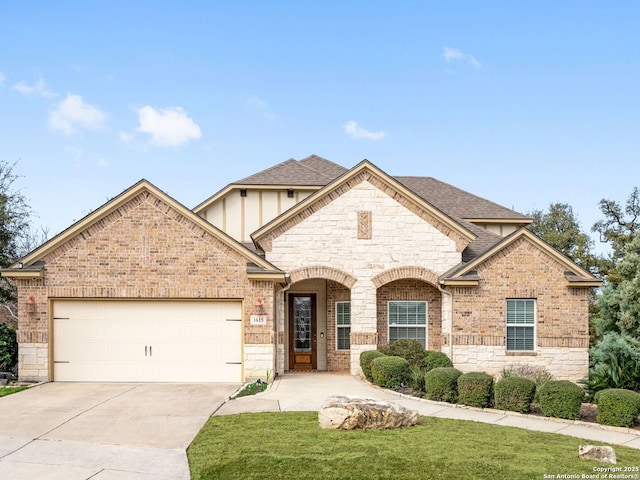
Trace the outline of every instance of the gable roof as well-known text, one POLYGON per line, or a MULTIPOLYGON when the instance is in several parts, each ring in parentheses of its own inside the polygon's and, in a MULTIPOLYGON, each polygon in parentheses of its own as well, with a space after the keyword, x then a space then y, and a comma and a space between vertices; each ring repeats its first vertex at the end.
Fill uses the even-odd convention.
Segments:
POLYGON ((289 159, 250 176, 231 183, 195 207, 193 211, 198 214, 207 208, 218 199, 225 195, 232 190, 256 186, 276 188, 304 187, 316 190, 322 187, 347 171, 347 169, 317 155, 312 155, 301 160, 289 159))
POLYGON ((251 266, 251 272, 257 268, 261 269, 262 277, 266 273, 273 274, 275 279, 280 277, 284 278, 284 274, 274 266, 256 253, 248 249, 161 190, 143 178, 138 182, 91 213, 28 254, 8 268, 1 271, 2 276, 19 277, 27 275, 22 272, 30 272, 35 269, 41 272, 44 267, 44 263, 39 261, 48 254, 84 230, 118 209, 123 205, 143 192, 147 192, 161 200, 207 232, 247 259, 247 263, 251 266))
POLYGON ((565 277, 568 286, 575 287, 597 287, 601 285, 602 281, 596 278, 589 272, 578 265, 569 258, 551 246, 526 228, 520 228, 497 243, 473 260, 455 267, 441 276, 440 283, 444 285, 470 285, 477 284, 479 278, 476 272, 476 268, 481 264, 519 239, 524 238, 528 240, 562 265, 565 269, 565 277))
POLYGON ((364 175, 369 181, 376 180, 387 186, 411 203, 435 219, 436 228, 450 232, 458 236, 459 240, 467 244, 475 239, 476 235, 465 226, 454 218, 448 215, 389 175, 384 172, 367 160, 364 160, 353 168, 326 185, 259 229, 251 235, 255 243, 259 244, 260 240, 273 234, 279 229, 285 229, 300 219, 301 212, 326 198, 341 194, 344 189, 348 189, 351 182, 358 181, 359 176, 364 175))
POLYGON ((463 252, 463 262, 467 262, 477 257, 501 241, 504 237, 491 232, 477 225, 477 223, 490 223, 513 224, 517 226, 523 226, 531 223, 531 218, 478 196, 431 177, 397 176, 395 178, 404 185, 441 210, 455 219, 475 234, 476 238, 463 252))

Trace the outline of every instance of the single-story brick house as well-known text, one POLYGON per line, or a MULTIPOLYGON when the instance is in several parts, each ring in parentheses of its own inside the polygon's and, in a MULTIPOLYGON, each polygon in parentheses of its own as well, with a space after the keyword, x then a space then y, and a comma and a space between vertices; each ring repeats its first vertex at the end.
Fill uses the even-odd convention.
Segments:
POLYGON ((589 289, 600 285, 600 281, 525 229, 532 219, 430 177, 392 177, 365 159, 350 170, 315 155, 299 160, 291 159, 229 185, 191 210, 143 179, 0 273, 17 281, 19 298, 19 375, 23 380, 235 382, 298 370, 359 372, 359 353, 401 338, 417 339, 428 349, 446 352, 459 370, 498 373, 516 363, 542 365, 558 378, 578 380, 587 375, 589 338, 588 317, 589 289))

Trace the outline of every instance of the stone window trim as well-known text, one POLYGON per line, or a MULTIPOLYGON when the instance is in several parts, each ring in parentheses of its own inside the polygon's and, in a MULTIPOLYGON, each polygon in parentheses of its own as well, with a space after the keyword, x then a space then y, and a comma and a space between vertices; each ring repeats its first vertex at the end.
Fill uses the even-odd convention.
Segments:
POLYGON ((505 349, 507 354, 513 356, 521 356, 534 355, 536 351, 537 325, 537 303, 535 298, 507 298, 505 301, 505 349))
POLYGON ((513 357, 520 356, 536 356, 539 354, 535 351, 515 351, 510 350, 506 351, 506 356, 515 356, 513 357))
POLYGON ((336 343, 336 351, 350 351, 351 318, 351 303, 348 299, 347 301, 335 301, 335 313, 336 343), (343 334, 341 337, 341 331, 343 334))

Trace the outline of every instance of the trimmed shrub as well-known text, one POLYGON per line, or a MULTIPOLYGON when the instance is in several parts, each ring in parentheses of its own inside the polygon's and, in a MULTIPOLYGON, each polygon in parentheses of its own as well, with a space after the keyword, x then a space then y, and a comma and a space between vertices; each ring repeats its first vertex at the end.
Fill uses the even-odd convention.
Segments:
POLYGON ((425 385, 425 372, 418 366, 412 366, 411 369, 412 376, 409 385, 411 387, 413 395, 421 397, 425 397, 424 396, 426 392, 425 385))
POLYGON ((421 344, 416 340, 404 339, 400 339, 384 347, 380 348, 380 351, 386 355, 391 356, 398 356, 407 360, 411 366, 418 366, 425 353, 425 350, 421 344))
POLYGON ((525 378, 514 376, 508 376, 500 379, 495 385, 495 408, 498 409, 525 413, 530 410, 530 405, 535 395, 536 385, 534 381, 525 378))
POLYGON ((640 412, 640 394, 630 390, 620 389, 607 389, 597 392, 595 397, 598 408, 597 422, 601 424, 614 426, 627 427, 633 426, 640 412))
POLYGON ((494 380, 492 376, 485 373, 477 372, 471 372, 460 375, 457 380, 458 396, 458 403, 469 406, 480 408, 484 408, 490 406, 493 395, 493 388, 494 380))
POLYGON ((382 387, 389 388, 396 388, 408 385, 411 379, 411 368, 407 360, 401 357, 395 356, 380 356, 372 360, 371 367, 371 374, 374 383, 382 387))
POLYGON ((0 371, 11 371, 18 362, 18 345, 16 337, 16 331, 7 325, 3 324, 0 324, 0 371))
POLYGON ((360 365, 362 370, 365 377, 368 381, 373 381, 371 373, 371 364, 374 359, 386 355, 381 352, 377 350, 368 350, 370 351, 365 351, 360 354, 360 365))
POLYGON ((582 403, 585 398, 585 392, 583 388, 569 381, 563 380, 558 381, 548 381, 541 386, 538 390, 537 395, 539 405, 542 412, 545 416, 568 419, 579 419, 580 415, 580 410, 582 403))
POLYGON ((441 352, 437 351, 432 351, 428 350, 423 352, 423 357, 420 362, 420 368, 426 373, 430 371, 435 368, 444 367, 453 367, 453 364, 450 358, 445 354, 441 352))
POLYGON ((425 380, 426 398, 430 400, 455 403, 458 397, 457 384, 457 380, 463 373, 452 367, 438 367, 431 370, 425 374, 425 380))
POLYGON ((503 370, 502 377, 508 377, 513 376, 525 378, 534 381, 536 385, 536 392, 534 397, 534 401, 537 402, 538 400, 537 396, 540 389, 546 382, 553 380, 553 376, 544 367, 527 364, 521 364, 519 365, 513 365, 503 370))

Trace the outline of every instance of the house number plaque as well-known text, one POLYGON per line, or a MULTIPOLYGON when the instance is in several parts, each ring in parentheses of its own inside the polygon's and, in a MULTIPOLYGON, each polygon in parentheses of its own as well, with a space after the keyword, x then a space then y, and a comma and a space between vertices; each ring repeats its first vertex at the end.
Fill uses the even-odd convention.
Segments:
POLYGON ((263 325, 263 326, 267 325, 267 316, 265 315, 251 315, 250 320, 250 324, 253 325, 263 325))

